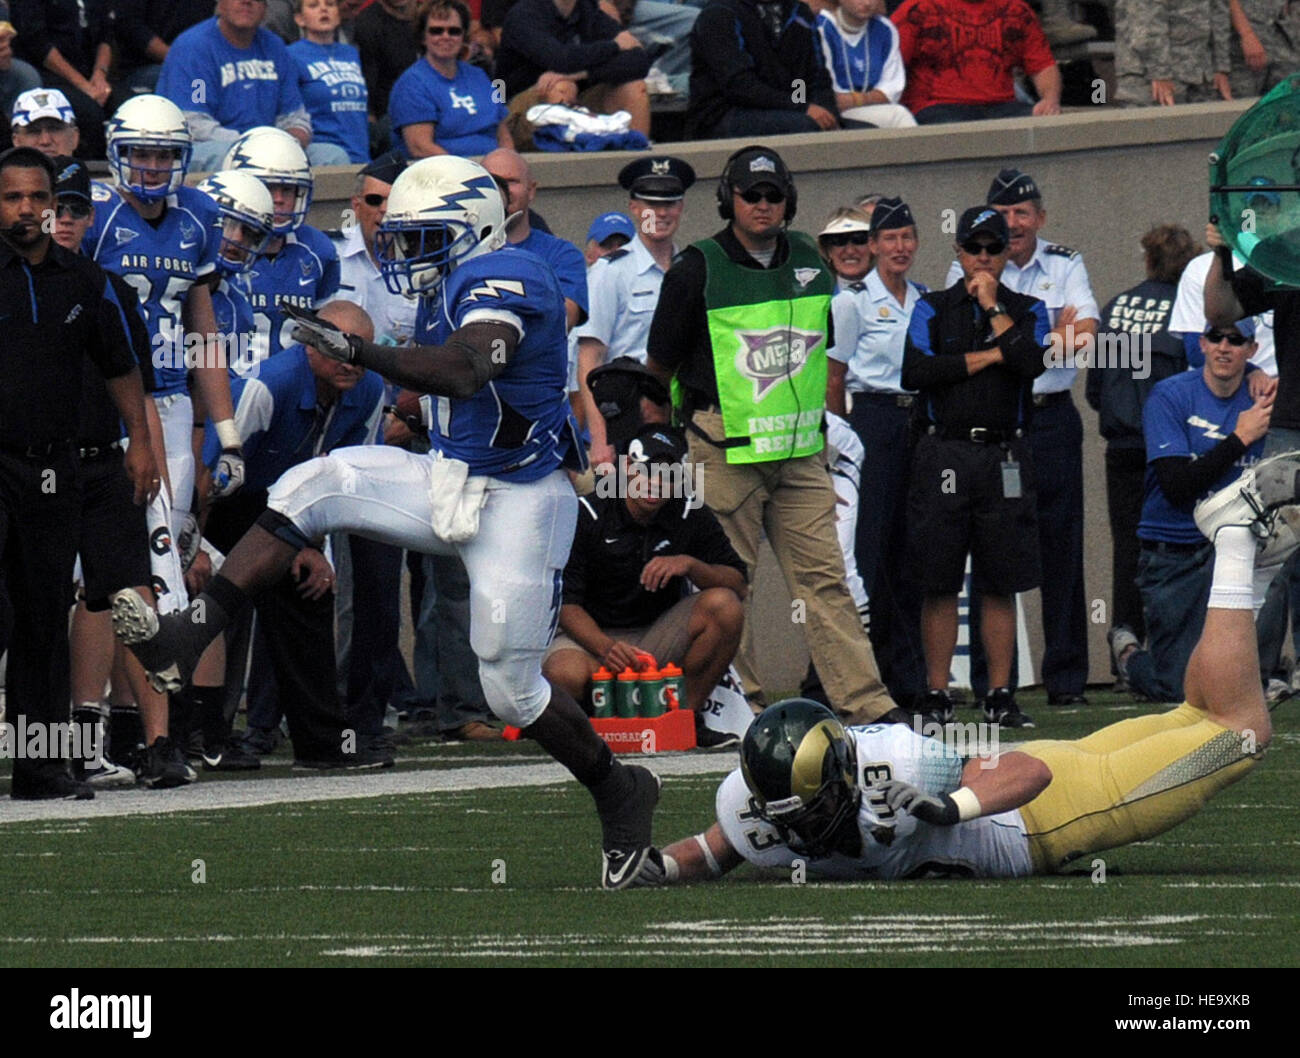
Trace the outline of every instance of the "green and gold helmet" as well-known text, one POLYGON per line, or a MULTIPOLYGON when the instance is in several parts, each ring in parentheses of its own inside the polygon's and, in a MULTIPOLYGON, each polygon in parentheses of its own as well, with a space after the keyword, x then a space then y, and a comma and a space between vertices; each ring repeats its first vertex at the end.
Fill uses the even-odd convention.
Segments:
POLYGON ((741 772, 763 819, 778 828, 793 849, 814 857, 829 854, 842 825, 855 818, 860 798, 854 743, 834 714, 823 705, 805 698, 792 698, 771 705, 752 722, 741 747, 741 772))

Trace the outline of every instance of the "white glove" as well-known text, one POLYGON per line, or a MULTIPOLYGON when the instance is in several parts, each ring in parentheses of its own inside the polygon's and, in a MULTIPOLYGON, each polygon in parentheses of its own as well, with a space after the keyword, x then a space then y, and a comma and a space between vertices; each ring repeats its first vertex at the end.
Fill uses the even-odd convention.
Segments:
POLYGON ((354 363, 361 343, 361 339, 342 330, 312 311, 285 304, 281 309, 296 323, 290 335, 294 341, 311 346, 323 355, 345 363, 354 363))
POLYGON ((245 464, 241 449, 237 447, 222 449, 213 474, 213 495, 217 497, 225 497, 234 493, 243 485, 245 478, 245 464))
POLYGON ((177 549, 181 560, 183 572, 188 572, 198 554, 201 549, 202 536, 197 519, 193 512, 187 511, 183 516, 177 542, 177 549))

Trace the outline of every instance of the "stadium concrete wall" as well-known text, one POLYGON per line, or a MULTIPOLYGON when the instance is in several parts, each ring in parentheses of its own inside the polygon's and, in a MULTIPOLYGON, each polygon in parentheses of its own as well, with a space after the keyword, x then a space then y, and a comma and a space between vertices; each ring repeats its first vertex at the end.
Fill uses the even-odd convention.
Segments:
MULTIPOLYGON (((905 197, 917 218, 921 243, 913 278, 934 287, 943 284, 952 255, 952 219, 968 206, 981 203, 992 177, 1003 166, 1015 165, 1033 175, 1043 192, 1048 221, 1042 235, 1083 252, 1099 305, 1144 278, 1139 238, 1153 223, 1182 222, 1200 240, 1208 213, 1207 158, 1246 104, 1216 103, 1163 108, 1074 112, 1053 118, 1023 119, 890 131, 866 131, 788 136, 778 146, 796 176, 799 193, 797 228, 815 233, 832 209, 870 191, 905 197)), ((594 215, 626 206, 626 194, 617 186, 616 174, 632 155, 614 152, 592 155, 529 155, 540 189, 536 205, 555 233, 580 243, 594 215)), ((1085 405, 1082 374, 1074 390, 1085 428, 1085 570, 1089 606, 1090 683, 1111 680, 1105 637, 1110 620, 1110 539, 1106 508, 1103 451, 1095 414, 1085 405)), ((791 635, 791 600, 769 551, 759 565, 755 610, 762 675, 769 692, 795 688, 808 660, 801 635, 791 635)), ((728 155, 745 140, 667 144, 664 148, 692 163, 700 180, 688 194, 682 229, 683 243, 706 236, 721 227, 715 207, 716 180, 728 155)), ((340 225, 355 169, 320 169, 311 221, 324 229, 340 225)), ((1042 654, 1037 592, 1025 596, 1036 670, 1042 654)))

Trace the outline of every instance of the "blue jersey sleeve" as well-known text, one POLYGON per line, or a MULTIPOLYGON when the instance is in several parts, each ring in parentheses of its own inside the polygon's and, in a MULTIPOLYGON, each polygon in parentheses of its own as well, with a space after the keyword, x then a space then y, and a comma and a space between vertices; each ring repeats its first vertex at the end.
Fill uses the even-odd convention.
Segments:
POLYGON ((1155 385, 1143 409, 1143 430, 1146 441, 1147 462, 1173 457, 1189 458, 1192 454, 1186 422, 1187 411, 1180 400, 1181 388, 1170 383, 1177 383, 1181 376, 1176 376, 1155 385))

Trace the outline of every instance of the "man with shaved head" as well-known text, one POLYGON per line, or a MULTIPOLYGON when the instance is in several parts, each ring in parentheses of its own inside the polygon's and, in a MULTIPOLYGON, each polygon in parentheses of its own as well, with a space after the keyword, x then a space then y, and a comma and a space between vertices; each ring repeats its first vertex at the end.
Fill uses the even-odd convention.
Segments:
POLYGON ((581 250, 573 244, 537 228, 531 210, 539 186, 523 156, 511 149, 500 148, 485 155, 481 162, 500 187, 505 203, 509 244, 528 251, 545 260, 555 273, 565 298, 566 314, 566 329, 570 330, 587 319, 588 311, 586 262, 581 250))
MULTIPOLYGON (((383 408, 384 383, 378 374, 323 356, 311 346, 294 345, 261 364, 257 374, 231 381, 235 416, 246 458, 246 479, 242 490, 213 504, 204 535, 221 550, 229 550, 266 508, 268 488, 289 468, 336 448, 373 443, 383 408)), ((382 746, 357 738, 338 698, 335 675, 333 569, 321 550, 306 547, 296 558, 286 578, 258 598, 257 611, 266 633, 282 709, 289 725, 296 767, 316 768, 391 766, 393 755, 382 746)), ((322 307, 318 314, 345 330, 372 342, 375 330, 367 312, 349 301, 335 300, 322 307)), ((204 461, 214 465, 220 445, 210 433, 204 461)))

